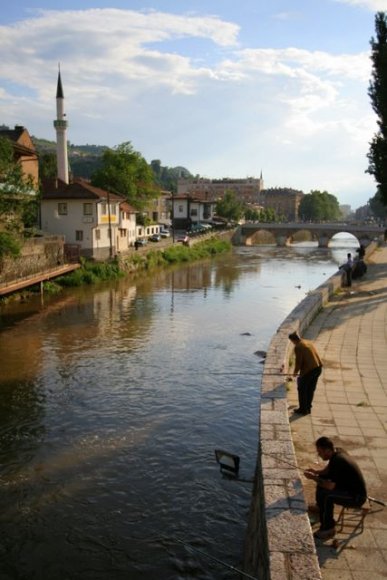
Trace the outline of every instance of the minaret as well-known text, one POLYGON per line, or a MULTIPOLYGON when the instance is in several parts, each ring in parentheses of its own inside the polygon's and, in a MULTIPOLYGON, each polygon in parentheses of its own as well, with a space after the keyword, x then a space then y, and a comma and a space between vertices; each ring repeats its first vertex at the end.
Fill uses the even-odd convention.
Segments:
POLYGON ((61 77, 60 70, 59 68, 57 85, 56 102, 57 118, 54 122, 54 126, 56 130, 57 144, 57 178, 65 183, 69 184, 68 158, 67 153, 67 129, 68 123, 65 119, 66 114, 64 112, 64 98, 61 77))

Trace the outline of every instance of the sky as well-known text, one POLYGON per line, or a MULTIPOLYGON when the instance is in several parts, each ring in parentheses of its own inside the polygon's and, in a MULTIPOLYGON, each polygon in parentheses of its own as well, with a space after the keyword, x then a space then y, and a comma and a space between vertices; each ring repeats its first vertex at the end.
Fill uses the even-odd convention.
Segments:
POLYGON ((367 92, 371 77, 370 40, 375 34, 375 13, 387 10, 387 0, 199 0, 66 0, 59 9, 56 0, 18 0, 6 3, 0 14, 0 124, 25 126, 33 136, 55 141, 56 91, 59 62, 65 100, 65 110, 69 124, 67 136, 70 143, 115 146, 128 141, 149 162, 158 158, 163 166, 184 166, 193 174, 208 178, 239 178, 263 176, 265 187, 290 187, 308 193, 312 190, 327 191, 354 209, 365 204, 376 192, 375 180, 367 172, 369 143, 378 126, 367 92))

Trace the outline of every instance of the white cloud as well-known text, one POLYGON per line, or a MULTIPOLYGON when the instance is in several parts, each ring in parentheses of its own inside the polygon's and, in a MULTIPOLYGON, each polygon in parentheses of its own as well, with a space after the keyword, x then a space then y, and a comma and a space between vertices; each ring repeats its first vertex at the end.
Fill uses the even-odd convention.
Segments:
POLYGON ((161 158, 164 165, 185 165, 193 172, 219 177, 229 174, 231 165, 236 176, 258 174, 261 168, 271 175, 268 185, 287 185, 303 188, 328 188, 334 180, 335 165, 348 167, 341 154, 356 163, 362 176, 367 145, 375 124, 366 94, 372 66, 368 53, 340 54, 294 48, 240 48, 238 44, 240 30, 237 25, 213 16, 181 16, 157 12, 136 12, 132 10, 96 9, 92 10, 40 12, 37 16, 10 26, 0 26, 0 80, 0 118, 5 124, 22 123, 36 136, 55 138, 52 123, 54 117, 57 64, 60 60, 69 122, 69 139, 74 143, 94 143, 112 145, 129 140, 148 159, 161 158), (329 185, 320 184, 322 158, 330 176, 329 185), (295 167, 301 166, 296 179, 292 183, 295 167))

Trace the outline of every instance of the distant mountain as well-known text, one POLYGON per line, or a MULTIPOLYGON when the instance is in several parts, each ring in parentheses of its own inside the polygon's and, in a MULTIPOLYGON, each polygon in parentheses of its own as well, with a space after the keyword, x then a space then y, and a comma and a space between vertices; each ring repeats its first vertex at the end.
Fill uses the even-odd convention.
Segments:
MULTIPOLYGON (((102 156, 104 152, 109 147, 94 145, 76 145, 68 144, 69 167, 71 174, 75 177, 82 177, 86 179, 90 179, 94 172, 101 166, 102 156)), ((188 178, 194 176, 184 167, 170 167, 162 166, 160 160, 153 160, 150 164, 155 175, 155 181, 163 190, 176 192, 178 178, 183 177, 188 178)), ((53 154, 56 155, 56 142, 43 139, 32 136, 32 140, 40 156, 53 154)))

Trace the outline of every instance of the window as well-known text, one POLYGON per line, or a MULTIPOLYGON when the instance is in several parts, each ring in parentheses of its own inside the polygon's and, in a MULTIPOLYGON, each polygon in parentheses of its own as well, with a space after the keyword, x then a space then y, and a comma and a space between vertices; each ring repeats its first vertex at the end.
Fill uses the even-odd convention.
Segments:
POLYGON ((100 240, 101 238, 101 234, 100 229, 96 229, 95 232, 95 234, 96 240, 100 240))
POLYGON ((76 230, 75 235, 76 241, 83 241, 83 231, 81 230, 76 230))
POLYGON ((67 215, 67 203, 65 202, 61 202, 59 203, 58 204, 58 214, 61 215, 67 215))
POLYGON ((88 216, 92 215, 93 211, 92 203, 83 203, 83 215, 88 216))
POLYGON ((191 208, 190 213, 191 216, 197 216, 198 214, 198 212, 196 208, 191 208))

